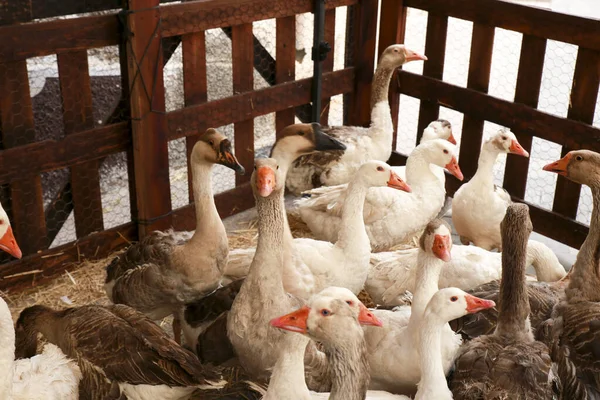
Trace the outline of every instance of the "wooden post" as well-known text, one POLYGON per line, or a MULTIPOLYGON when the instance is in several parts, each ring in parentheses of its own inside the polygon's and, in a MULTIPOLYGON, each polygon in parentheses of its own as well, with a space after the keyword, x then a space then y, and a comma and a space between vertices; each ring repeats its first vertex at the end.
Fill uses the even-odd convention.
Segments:
MULTIPOLYGON (((58 54, 57 58, 63 107, 63 118, 66 135, 94 128, 92 112, 92 97, 88 63, 88 57, 86 49, 67 53, 58 54)), ((71 167, 71 188, 74 211, 77 239, 94 232, 104 230, 99 171, 98 172, 99 162, 95 160, 71 167)))
MULTIPOLYGON (((394 44, 403 44, 405 40, 407 10, 404 6, 404 0, 382 0, 380 21, 379 42, 379 46, 378 53, 380 57, 387 47, 394 44)), ((397 78, 398 71, 395 71, 390 85, 389 96, 389 100, 394 130, 392 149, 395 150, 397 146, 397 137, 398 121, 400 102, 400 89, 397 78)))
MULTIPOLYGON (((423 67, 423 75, 437 79, 442 80, 444 67, 448 21, 448 16, 429 13, 428 18, 426 37, 425 52, 428 58, 423 67)), ((439 118, 439 105, 433 102, 421 101, 419 115, 416 142, 418 144, 422 136, 424 129, 433 121, 439 118)))
POLYGON ((166 229, 171 225, 170 218, 160 218, 169 214, 171 207, 166 123, 162 57, 159 0, 129 0, 129 13, 126 25, 131 33, 128 49, 128 68, 133 139, 133 151, 137 205, 137 222, 140 238, 157 229, 166 229))
MULTIPOLYGON (((234 94, 250 91, 254 90, 253 81, 253 73, 254 69, 253 64, 253 37, 252 24, 245 24, 232 27, 232 54, 233 88, 234 94)), ((254 162, 254 120, 251 119, 234 124, 235 138, 235 154, 237 159, 244 167, 248 171, 252 171, 254 162)), ((236 175, 236 185, 250 181, 251 173, 243 175, 236 175)))
MULTIPOLYGON (((476 90, 486 93, 488 92, 495 28, 475 22, 473 26, 472 42, 467 87, 476 90)), ((464 114, 463 129, 460 146, 460 167, 464 175, 466 182, 476 173, 481 148, 484 120, 475 116, 464 114)))
MULTIPOLYGON (((188 34, 182 36, 183 57, 184 95, 185 106, 190 106, 207 102, 207 76, 206 55, 205 32, 201 31, 188 34)), ((189 201, 193 202, 193 185, 191 165, 191 153, 194 146, 202 132, 197 135, 186 137, 187 160, 188 170, 188 179, 189 201)))
MULTIPOLYGON (((295 66, 296 62, 295 58, 296 54, 295 42, 296 38, 295 25, 295 16, 280 18, 276 20, 276 72, 275 74, 276 84, 284 83, 295 80, 295 66)), ((285 110, 277 112, 275 118, 276 132, 277 136, 283 128, 294 123, 295 119, 295 111, 293 107, 285 110)))
MULTIPOLYGON (((523 35, 517 82, 514 101, 535 108, 537 108, 541 84, 544 61, 546 46, 546 39, 539 38, 528 35, 523 35)), ((529 158, 517 156, 508 156, 506 162, 503 187, 512 195, 524 199, 525 195, 529 162, 529 158)), ((527 133, 514 131, 515 135, 522 146, 531 153, 532 139, 531 133, 527 133)))
MULTIPOLYGON (((567 118, 577 120, 591 125, 593 123, 596 101, 598 95, 600 80, 600 52, 580 47, 578 53, 574 75, 567 118)), ((553 206, 553 210, 570 218, 575 219, 577 214, 581 185, 575 183, 559 175, 557 183, 553 206)), ((561 157, 566 154, 573 149, 563 146, 561 157)))
POLYGON ((355 88, 348 109, 348 124, 355 126, 369 126, 371 119, 371 109, 370 105, 371 91, 371 85, 374 73, 375 63, 375 47, 377 27, 378 0, 363 0, 355 6, 354 15, 354 49, 353 53, 354 57, 354 66, 356 70, 355 81, 355 88))

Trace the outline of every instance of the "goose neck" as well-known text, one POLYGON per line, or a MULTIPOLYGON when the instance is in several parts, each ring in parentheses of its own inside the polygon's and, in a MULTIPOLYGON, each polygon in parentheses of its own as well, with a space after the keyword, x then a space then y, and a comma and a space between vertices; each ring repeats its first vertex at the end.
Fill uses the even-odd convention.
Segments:
POLYGON ((371 100, 371 109, 375 108, 375 105, 381 102, 388 102, 389 87, 391 79, 395 69, 394 67, 384 66, 380 65, 375 72, 372 83, 371 100))
POLYGON ((590 184, 593 200, 593 207, 588 234, 578 253, 566 294, 568 301, 592 301, 596 302, 600 301, 600 294, 598 290, 600 286, 600 181, 596 184, 590 184))
POLYGON ((0 347, 0 365, 3 370, 0 376, 0 398, 5 399, 10 399, 10 394, 12 390, 13 373, 14 367, 13 367, 15 355, 15 332, 13 327, 13 323, 9 308, 4 300, 0 298, 0 341, 2 344, 0 347))
POLYGON ((420 399, 420 392, 429 391, 434 388, 439 393, 443 392, 440 387, 446 379, 444 368, 442 361, 442 331, 447 322, 436 313, 427 310, 424 314, 423 319, 420 325, 420 337, 418 347, 421 372, 421 379, 418 385, 418 390, 415 399, 420 399))
POLYGON ((509 335, 513 336, 518 335, 533 339, 530 329, 529 320, 530 308, 525 278, 527 251, 527 239, 528 233, 526 227, 522 226, 509 232, 502 232, 503 251, 501 256, 502 260, 502 272, 499 296, 498 313, 498 320, 496 333, 500 335, 509 335))
POLYGON ((343 248, 355 246, 360 247, 359 244, 366 243, 370 247, 369 239, 365 228, 363 212, 365 199, 369 188, 363 183, 357 180, 355 180, 349 183, 347 191, 347 196, 344 203, 342 211, 341 228, 336 246, 343 248))
POLYGON ((310 339, 302 335, 290 333, 284 336, 285 345, 286 351, 281 352, 279 357, 273 369, 267 391, 263 399, 266 400, 293 399, 304 400, 310 400, 311 396, 305 380, 304 365, 304 357, 307 345, 310 339))
POLYGON ((199 240, 207 235, 214 235, 216 229, 221 228, 224 232, 224 227, 217 210, 214 200, 211 179, 213 164, 206 162, 192 162, 192 184, 194 201, 196 218, 196 229, 194 234, 192 240, 199 240))
POLYGON ((421 150, 418 146, 407 159, 406 168, 406 182, 410 185, 414 192, 417 189, 424 183, 430 181, 437 180, 435 174, 431 171, 430 164, 426 159, 422 149, 421 150))
POLYGON ((417 258, 417 262, 415 286, 416 286, 411 307, 411 314, 409 324, 415 327, 418 327, 418 322, 422 317, 428 304, 431 299, 439 289, 438 285, 439 279, 444 262, 438 258, 431 254, 420 249, 417 258))
POLYGON ((472 180, 477 182, 490 184, 493 185, 493 168, 498 157, 500 153, 498 150, 489 148, 488 146, 484 145, 481 150, 480 156, 478 160, 478 168, 472 180))

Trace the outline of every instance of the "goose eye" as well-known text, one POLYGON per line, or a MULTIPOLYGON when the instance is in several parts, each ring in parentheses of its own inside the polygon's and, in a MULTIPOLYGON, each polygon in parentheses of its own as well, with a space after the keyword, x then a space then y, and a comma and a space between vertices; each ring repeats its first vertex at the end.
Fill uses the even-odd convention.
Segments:
POLYGON ((456 296, 452 296, 450 300, 453 302, 456 302, 458 299, 458 297, 456 296))
POLYGON ((449 151, 446 149, 443 150, 444 154, 449 154, 449 151))
POLYGON ((0 220, 0 225, 4 224, 4 220, 0 220))
POLYGON ((254 170, 258 169, 256 168, 258 167, 254 166, 254 170))
POLYGON ((507 140, 507 137, 506 136, 502 136, 502 140, 507 140))
POLYGON ((583 159, 584 158, 580 155, 578 155, 574 158, 578 161, 582 161, 583 159))
POLYGON ((377 171, 384 171, 384 168, 382 166, 378 166, 377 169, 377 171))
POLYGON ((298 134, 300 136, 304 136, 305 134, 305 132, 303 131, 299 131, 298 134))
POLYGON ((322 309, 321 312, 322 315, 328 317, 326 316, 330 316, 331 314, 331 312, 330 311, 326 309, 322 309))
POLYGON ((346 302, 349 306, 353 306, 354 304, 352 300, 347 300, 346 302))
POLYGON ((214 145, 214 141, 213 140, 209 140, 209 142, 208 142, 210 146, 213 146, 214 145))
POLYGON ((279 169, 279 165, 277 165, 277 171, 279 169))

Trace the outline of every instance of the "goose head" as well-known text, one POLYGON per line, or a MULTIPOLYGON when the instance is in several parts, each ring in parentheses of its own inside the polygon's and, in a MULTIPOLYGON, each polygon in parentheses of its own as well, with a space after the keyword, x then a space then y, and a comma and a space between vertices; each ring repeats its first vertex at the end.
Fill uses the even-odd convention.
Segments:
POLYGON ((415 150, 419 149, 419 153, 423 154, 425 159, 430 163, 434 164, 446 169, 454 176, 461 181, 465 178, 464 177, 459 167, 456 155, 456 146, 450 143, 449 141, 440 139, 434 139, 420 144, 415 150))
POLYGON ((199 139, 192 149, 191 160, 192 163, 205 163, 220 164, 232 169, 242 176, 245 172, 245 169, 238 161, 233 153, 231 143, 225 136, 213 128, 209 128, 199 139))
POLYGON ((374 160, 363 163, 356 173, 354 180, 362 183, 367 187, 384 187, 386 186, 395 189, 407 192, 411 192, 410 186, 403 181, 392 169, 387 163, 374 160))
POLYGON ((507 153, 514 154, 526 157, 529 157, 529 153, 521 146, 516 137, 511 131, 506 129, 502 129, 493 136, 486 141, 484 145, 489 148, 503 153, 507 153))
POLYGON ((274 192, 279 192, 284 189, 285 181, 285 174, 282 168, 280 168, 279 163, 272 158, 255 159, 254 171, 251 178, 251 184, 256 195, 263 197, 269 197, 274 192))
POLYGON ((382 326, 381 321, 361 302, 353 292, 346 288, 340 287, 332 286, 322 290, 322 291, 315 295, 316 297, 338 299, 343 301, 353 309, 361 325, 378 326, 382 326))
POLYGON ((470 313, 476 313, 483 310, 495 307, 496 305, 494 301, 479 298, 471 295, 458 288, 453 287, 449 287, 440 290, 432 297, 427 307, 427 312, 436 314, 445 321, 451 321, 470 313))
POLYGON ((438 219, 433 219, 426 227, 419 240, 419 245, 422 251, 433 255, 436 257, 448 263, 451 259, 451 253, 452 245, 451 228, 444 220, 438 219))
POLYGON ((437 120, 432 122, 427 126, 423 132, 423 135, 421 139, 422 142, 431 140, 436 139, 441 139, 446 140, 455 145, 458 144, 457 143, 453 135, 452 126, 450 122, 446 120, 442 119, 437 120))
POLYGON ((318 123, 306 123, 304 124, 297 124, 289 125, 279 132, 278 138, 271 151, 270 157, 280 160, 283 158, 294 160, 302 155, 311 153, 317 151, 345 150, 346 146, 341 142, 324 132, 322 126, 318 123))
POLYGON ((379 66, 394 68, 397 68, 407 63, 408 62, 420 60, 426 61, 427 57, 424 55, 407 48, 402 44, 395 44, 386 48, 380 57, 379 66))
POLYGON ((589 150, 576 150, 568 153, 558 161, 543 166, 543 170, 556 173, 566 177, 574 182, 590 186, 594 184, 600 184, 600 154, 589 150))
POLYGON ((22 252, 19 247, 14 236, 10 221, 7 214, 4 209, 0 205, 0 249, 5 251, 14 257, 20 259, 22 256, 22 252))

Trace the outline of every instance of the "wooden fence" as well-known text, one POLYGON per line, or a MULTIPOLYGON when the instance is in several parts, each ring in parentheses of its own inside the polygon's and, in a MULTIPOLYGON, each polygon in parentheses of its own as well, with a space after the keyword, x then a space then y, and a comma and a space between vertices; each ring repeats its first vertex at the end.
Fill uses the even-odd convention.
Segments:
MULTIPOLYGON (((496 0, 382 0, 379 50, 394 42, 403 42, 408 7, 428 11, 425 52, 429 59, 425 64, 422 75, 402 71, 391 88, 393 116, 398 116, 400 93, 420 99, 418 138, 429 122, 438 118, 440 105, 464 113, 459 163, 467 182, 475 173, 482 140, 484 121, 490 121, 510 128, 526 150, 531 151, 532 138, 537 137, 562 145, 562 156, 571 150, 583 148, 600 152, 600 129, 592 125, 600 81, 600 21, 583 18, 496 0), (537 109, 546 49, 547 40, 561 41, 579 46, 567 118, 560 118, 537 109), (488 95, 495 27, 521 32, 523 35, 514 103, 488 95), (463 88, 442 81, 449 17, 472 21, 473 27, 467 87, 463 88)), ((581 187, 562 177, 558 177, 552 210, 547 210, 529 203, 534 229, 540 233, 578 249, 589 229, 575 220, 581 187)), ((524 202, 529 159, 521 157, 508 157, 504 177, 504 185, 515 201, 524 202)), ((460 182, 450 175, 447 180, 447 191, 451 195, 459 188, 460 182)), ((390 163, 404 164, 407 156, 394 152, 390 163)), ((398 122, 395 118, 394 125, 397 131, 398 122)))
MULTIPOLYGON (((252 169, 254 141, 253 118, 276 111, 277 130, 294 122, 295 109, 310 102, 311 79, 295 80, 295 15, 312 11, 313 0, 204 0, 159 5, 159 0, 131 0, 124 10, 82 17, 29 22, 33 19, 114 8, 120 6, 116 0, 62 1, 52 7, 42 0, 19 0, 0 10, 0 92, 0 112, 3 149, 0 153, 0 183, 6 188, 2 202, 10 214, 14 231, 26 257, 0 266, 0 290, 15 290, 44 281, 73 268, 83 259, 98 259, 155 229, 193 229, 193 204, 172 211, 169 180, 168 141, 186 137, 188 154, 200 134, 207 128, 235 123, 235 154, 248 171, 252 169), (57 54, 65 136, 57 140, 36 141, 27 67, 28 58, 57 54), (87 51, 92 48, 119 45, 123 94, 119 105, 126 118, 113 118, 104 126, 94 128, 87 51), (110 229, 104 229, 98 169, 101 159, 119 152, 127 152, 132 222, 110 229), (42 173, 68 167, 71 171, 68 194, 72 200, 77 238, 75 242, 49 249, 50 222, 44 207, 40 177, 42 173), (205 31, 214 28, 227 28, 232 40, 233 96, 207 102, 205 31), (275 82, 268 88, 254 91, 253 78, 254 53, 252 22, 276 18, 276 45, 275 82), (166 113, 163 75, 164 58, 169 57, 167 42, 182 43, 185 108, 166 113)), ((332 58, 325 63, 322 94, 325 99, 335 95, 353 93, 349 98, 349 123, 358 123, 368 115, 369 87, 373 72, 377 10, 377 0, 328 0, 326 40, 334 44, 335 7, 352 6, 349 14, 353 40, 346 53, 355 55, 342 70, 334 71, 332 58)), ((247 175, 236 178, 236 188, 216 196, 217 207, 223 217, 254 206, 247 175)))

